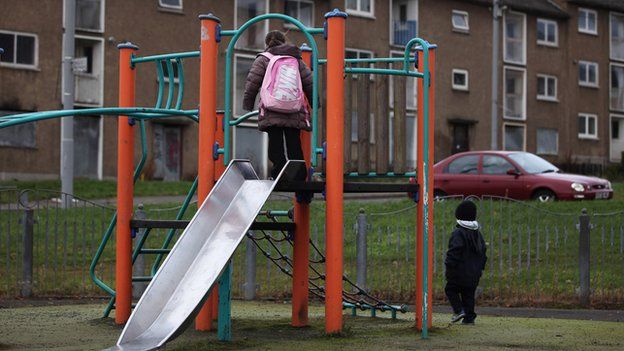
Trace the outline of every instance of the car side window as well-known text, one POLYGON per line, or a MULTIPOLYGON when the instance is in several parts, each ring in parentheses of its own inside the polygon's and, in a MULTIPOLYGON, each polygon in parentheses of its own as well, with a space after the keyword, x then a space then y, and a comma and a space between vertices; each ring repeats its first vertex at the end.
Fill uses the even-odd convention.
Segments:
POLYGON ((509 169, 515 169, 515 167, 508 161, 502 157, 498 156, 490 155, 484 155, 483 159, 482 172, 483 174, 492 175, 506 175, 509 169))
POLYGON ((479 155, 469 155, 467 156, 460 157, 453 161, 449 164, 447 173, 454 174, 478 174, 478 169, 479 155))

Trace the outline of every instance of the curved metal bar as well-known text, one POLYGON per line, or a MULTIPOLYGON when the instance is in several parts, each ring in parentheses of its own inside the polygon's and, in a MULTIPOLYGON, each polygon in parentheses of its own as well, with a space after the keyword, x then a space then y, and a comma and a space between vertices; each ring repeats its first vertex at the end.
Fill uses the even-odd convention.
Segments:
POLYGON ((255 116, 259 115, 259 111, 257 110, 255 110, 247 113, 233 121, 230 121, 229 124, 231 126, 236 126, 248 119, 255 116))
POLYGON ((164 89, 164 75, 162 65, 163 60, 157 60, 156 63, 157 74, 158 86, 157 100, 155 104, 155 108, 160 108, 162 104, 163 95, 164 89))
MULTIPOLYGON (((311 150, 317 150, 318 131, 317 129, 318 112, 318 49, 315 40, 310 33, 319 34, 318 29, 309 29, 296 19, 286 15, 275 13, 269 13, 251 19, 244 24, 239 29, 232 31, 222 31, 220 35, 233 35, 228 45, 226 53, 225 86, 225 90, 224 125, 229 126, 232 113, 232 102, 231 93, 232 85, 231 81, 232 63, 232 57, 235 44, 246 29, 257 22, 272 19, 280 19, 292 24, 302 31, 312 50, 313 95, 312 108, 312 133, 311 142, 312 146, 311 150)), ((224 164, 227 165, 231 159, 230 150, 231 139, 229 129, 224 134, 224 145, 225 151, 223 159, 224 164)), ((317 162, 317 154, 313 151, 311 159, 312 166, 316 166, 317 162)))
POLYGON ((176 58, 176 64, 178 72, 178 95, 175 107, 176 111, 177 110, 181 109, 181 107, 184 95, 184 86, 185 84, 184 77, 183 62, 181 58, 176 58))
MULTIPOLYGON (((344 59, 345 63, 384 63, 401 62, 405 61, 403 57, 384 57, 382 58, 372 58, 350 59, 344 59)), ((408 62, 415 62, 417 58, 413 57, 415 58, 410 57, 408 62)), ((326 63, 326 59, 322 59, 324 60, 319 60, 319 62, 326 63)))
POLYGON ((109 116, 126 115, 140 119, 159 118, 173 116, 187 116, 197 121, 198 109, 190 110, 162 109, 158 108, 133 107, 131 108, 109 107, 107 108, 96 108, 72 110, 63 110, 40 112, 29 113, 5 116, 0 117, 0 129, 16 125, 56 118, 80 115, 100 115, 109 116))
POLYGON ((200 57, 200 51, 190 51, 192 52, 187 52, 173 53, 156 55, 141 57, 134 57, 130 60, 132 64, 162 60, 165 60, 181 58, 200 57))
POLYGON ((175 77, 171 60, 167 59, 166 62, 167 73, 168 81, 168 87, 169 85, 167 99, 165 107, 166 109, 170 109, 171 107, 172 102, 174 93, 175 77))
POLYGON ((418 78, 423 78, 423 73, 407 70, 386 69, 366 68, 353 68, 345 67, 345 73, 358 74, 358 73, 365 74, 372 74, 389 75, 406 76, 418 78))

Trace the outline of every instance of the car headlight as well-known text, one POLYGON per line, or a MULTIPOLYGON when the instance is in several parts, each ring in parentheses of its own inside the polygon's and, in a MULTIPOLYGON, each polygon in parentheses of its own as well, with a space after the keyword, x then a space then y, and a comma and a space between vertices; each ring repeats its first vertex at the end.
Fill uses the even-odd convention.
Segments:
POLYGON ((607 184, 606 188, 608 189, 612 189, 612 185, 610 181, 608 181, 607 184))
POLYGON ((585 189, 583 185, 583 184, 574 182, 576 183, 574 183, 571 184, 571 188, 577 192, 583 192, 585 189))

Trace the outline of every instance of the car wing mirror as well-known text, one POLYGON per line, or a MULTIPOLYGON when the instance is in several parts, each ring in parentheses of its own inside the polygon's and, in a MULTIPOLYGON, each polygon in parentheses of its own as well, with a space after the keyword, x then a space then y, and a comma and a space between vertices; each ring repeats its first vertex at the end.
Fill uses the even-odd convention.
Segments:
POLYGON ((509 168, 511 169, 508 169, 506 173, 507 175, 511 175, 517 177, 520 175, 520 171, 519 173, 516 169, 512 168, 509 168))

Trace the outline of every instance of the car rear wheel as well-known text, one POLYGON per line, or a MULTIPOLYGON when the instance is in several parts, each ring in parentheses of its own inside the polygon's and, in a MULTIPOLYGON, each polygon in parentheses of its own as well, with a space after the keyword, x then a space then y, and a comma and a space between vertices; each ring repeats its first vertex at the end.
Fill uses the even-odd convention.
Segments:
POLYGON ((541 202, 551 202, 556 200, 556 196, 555 193, 550 190, 546 189, 539 189, 533 194, 532 199, 541 202))

